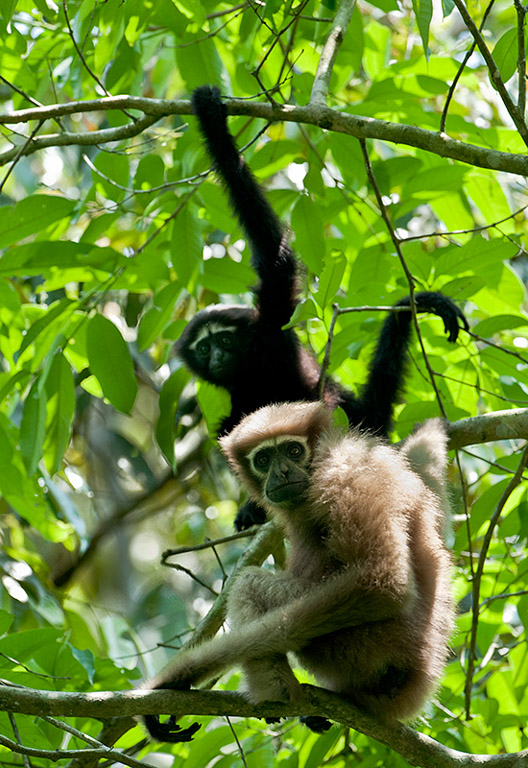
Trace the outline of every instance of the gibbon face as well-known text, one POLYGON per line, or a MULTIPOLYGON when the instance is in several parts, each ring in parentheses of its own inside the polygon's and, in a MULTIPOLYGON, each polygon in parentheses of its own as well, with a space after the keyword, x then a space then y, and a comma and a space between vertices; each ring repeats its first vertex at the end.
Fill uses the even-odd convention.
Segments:
POLYGON ((251 324, 254 311, 245 307, 225 307, 214 305, 198 313, 188 325, 177 343, 177 353, 189 368, 203 379, 216 385, 231 388, 240 374, 240 367, 250 349, 251 333, 251 324))
POLYGON ((286 436, 280 438, 264 441, 246 455, 251 471, 256 481, 261 487, 262 496, 271 503, 286 506, 293 504, 297 505, 302 499, 310 483, 310 466, 311 452, 307 438, 300 436, 286 436))

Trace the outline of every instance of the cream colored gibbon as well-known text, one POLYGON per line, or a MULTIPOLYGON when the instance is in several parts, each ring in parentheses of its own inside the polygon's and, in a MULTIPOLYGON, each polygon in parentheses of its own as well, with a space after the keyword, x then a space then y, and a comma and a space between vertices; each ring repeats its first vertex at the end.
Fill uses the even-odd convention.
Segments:
MULTIPOLYGON (((453 615, 450 593, 450 557, 443 540, 448 511, 445 492, 446 436, 441 420, 426 421, 399 449, 355 431, 344 433, 331 427, 331 412, 319 402, 269 405, 246 417, 231 433, 220 440, 223 451, 251 497, 279 521, 290 544, 286 570, 277 573, 256 566, 243 569, 231 589, 227 608, 232 631, 182 653, 147 687, 183 689, 208 681, 236 664, 244 670, 250 701, 302 702, 302 688, 291 670, 287 654, 292 651, 300 665, 311 672, 321 686, 345 695, 360 708, 382 720, 408 719, 418 712, 438 684, 446 660, 453 615)), ((166 741, 189 740, 197 726, 181 731, 172 718, 167 724, 150 715, 144 720, 153 738, 166 741)), ((325 730, 327 720, 307 717, 304 721, 314 730, 325 730)))

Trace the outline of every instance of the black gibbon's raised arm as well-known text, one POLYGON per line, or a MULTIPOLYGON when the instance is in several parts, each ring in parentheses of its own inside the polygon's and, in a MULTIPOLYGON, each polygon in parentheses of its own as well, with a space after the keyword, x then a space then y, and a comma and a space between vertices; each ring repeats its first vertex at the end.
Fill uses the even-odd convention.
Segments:
MULTIPOLYGON (((320 369, 315 359, 301 346, 293 329, 282 330, 297 304, 297 264, 282 225, 237 149, 234 140, 227 127, 227 113, 217 88, 205 86, 195 89, 192 97, 193 109, 215 167, 227 191, 230 202, 250 243, 252 264, 260 280, 254 288, 255 307, 220 305, 213 305, 198 313, 190 322, 177 343, 177 352, 189 369, 204 380, 227 389, 231 397, 231 412, 221 425, 219 435, 226 434, 246 415, 267 404, 278 402, 317 399, 320 369)), ((389 314, 382 327, 367 381, 358 396, 343 389, 329 378, 325 381, 324 400, 331 407, 342 406, 351 425, 381 436, 387 436, 391 423, 393 408, 402 386, 412 325, 411 312, 389 314)), ((418 310, 431 312, 441 316, 450 342, 457 339, 460 323, 467 329, 466 318, 450 298, 434 292, 418 292, 415 297, 418 310)), ((238 513, 235 524, 239 530, 264 520, 262 510, 250 503, 238 513)), ((396 306, 410 306, 409 298, 404 298, 396 306)))
MULTIPOLYGON (((445 491, 446 435, 441 420, 428 421, 398 449, 354 430, 345 435, 330 428, 331 413, 323 404, 317 402, 270 405, 246 417, 220 444, 250 496, 279 520, 291 545, 285 571, 275 573, 262 567, 243 568, 229 592, 228 610, 231 632, 183 652, 147 687, 183 689, 209 681, 236 664, 243 668, 251 702, 274 701, 302 703, 302 688, 293 673, 286 654, 291 652, 322 686, 345 695, 359 707, 384 721, 410 718, 418 712, 437 685, 444 668, 453 615, 450 593, 450 559, 443 537, 448 510, 445 491)), ((179 732, 178 724, 151 715, 144 720, 154 738, 169 741, 189 740, 197 726, 179 732)), ((303 719, 313 730, 322 731, 329 725, 322 717, 303 719)))

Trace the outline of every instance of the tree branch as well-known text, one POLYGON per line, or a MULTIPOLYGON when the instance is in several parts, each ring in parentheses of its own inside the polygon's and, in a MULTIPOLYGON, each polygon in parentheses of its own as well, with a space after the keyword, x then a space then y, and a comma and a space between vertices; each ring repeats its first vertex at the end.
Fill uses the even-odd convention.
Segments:
POLYGON ((480 586, 492 537, 506 503, 515 489, 523 479, 523 474, 528 462, 528 446, 524 451, 516 471, 502 495, 491 518, 481 547, 476 570, 473 577, 472 586, 472 617, 465 688, 466 719, 470 720, 471 702, 471 696, 473 688, 473 680, 475 669, 478 625, 480 610, 480 586))
MULTIPOLYGON (((251 103, 245 100, 227 99, 226 103, 228 114, 258 117, 270 122, 279 121, 303 123, 364 139, 370 138, 419 148, 437 155, 480 167, 524 176, 528 176, 528 156, 489 149, 453 139, 445 134, 412 126, 341 112, 322 105, 295 106, 261 103, 251 103)), ((176 114, 183 115, 192 115, 190 100, 167 100, 128 96, 113 96, 82 102, 73 102, 15 111, 9 114, 0 115, 0 124, 15 124, 35 120, 53 119, 65 115, 113 109, 139 109, 145 116, 124 126, 77 133, 68 132, 51 134, 34 139, 24 150, 25 156, 48 146, 91 145, 121 140, 137 135, 163 117, 176 114)), ((16 147, 0 154, 0 165, 7 163, 17 155, 20 148, 16 147)))
POLYGON ((103 720, 115 717, 130 717, 147 714, 172 713, 177 718, 187 715, 203 716, 274 717, 295 717, 301 715, 322 715, 375 739, 399 753, 413 766, 429 766, 436 768, 471 768, 475 766, 493 766, 497 768, 520 768, 528 765, 528 751, 499 755, 473 755, 449 748, 401 723, 390 725, 382 724, 361 712, 343 698, 332 692, 313 686, 303 685, 305 697, 301 704, 295 705, 272 703, 253 705, 244 697, 234 692, 193 690, 184 692, 165 690, 138 690, 122 692, 66 693, 0 686, 0 710, 38 716, 44 712, 55 717, 92 717, 103 720))
POLYGON ((461 448, 471 444, 478 444, 502 440, 528 440, 528 408, 519 408, 493 412, 478 416, 464 419, 448 424, 449 450, 461 448))
POLYGON ((310 99, 311 104, 322 105, 326 104, 334 64, 339 48, 343 41, 356 4, 356 0, 342 0, 337 11, 320 57, 310 99))

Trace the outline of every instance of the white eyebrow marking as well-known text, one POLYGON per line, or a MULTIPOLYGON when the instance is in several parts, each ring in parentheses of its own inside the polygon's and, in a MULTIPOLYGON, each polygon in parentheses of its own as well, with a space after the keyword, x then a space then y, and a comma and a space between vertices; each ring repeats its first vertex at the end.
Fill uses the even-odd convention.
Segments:
POLYGON ((212 322, 202 326, 194 341, 189 346, 190 349, 195 349, 198 343, 209 336, 220 332, 231 333, 235 334, 238 328, 234 325, 226 325, 219 322, 212 322))
POLYGON ((262 450, 268 448, 274 448, 284 442, 293 441, 301 443, 304 447, 306 452, 309 453, 308 444, 308 440, 305 436, 295 435, 281 435, 274 438, 270 438, 261 442, 250 451, 247 455, 247 459, 251 462, 256 454, 262 450))

